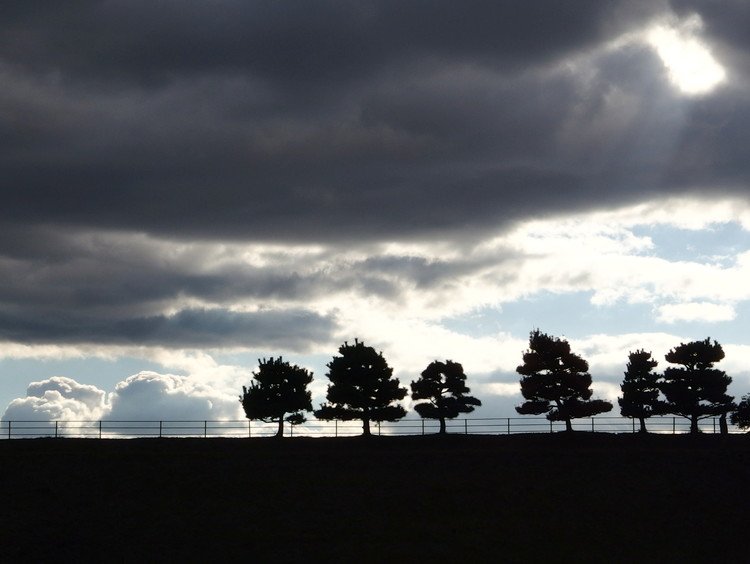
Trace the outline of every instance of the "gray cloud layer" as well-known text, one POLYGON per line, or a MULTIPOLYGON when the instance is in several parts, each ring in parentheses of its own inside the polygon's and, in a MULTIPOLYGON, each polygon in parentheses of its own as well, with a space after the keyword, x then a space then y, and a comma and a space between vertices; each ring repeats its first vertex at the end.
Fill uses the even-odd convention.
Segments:
POLYGON ((216 309, 184 309, 173 315, 157 315, 145 317, 100 317, 70 312, 31 318, 25 310, 21 316, 0 312, 0 339, 33 343, 57 342, 74 344, 83 343, 209 348, 222 347, 278 347, 305 352, 311 344, 329 341, 336 327, 335 321, 330 317, 300 310, 266 311, 242 313, 216 309))
POLYGON ((409 2, 293 3, 179 2, 81 2, 43 9, 19 4, 3 7, 0 55, 4 188, 1 215, 6 222, 26 221, 209 236, 291 240, 401 237, 493 224, 560 207, 600 206, 654 192, 666 193, 699 187, 734 188, 744 172, 736 142, 748 130, 746 104, 733 89, 707 102, 687 105, 678 141, 651 141, 641 128, 668 129, 674 116, 644 108, 606 107, 606 98, 615 88, 638 97, 638 104, 686 105, 669 91, 660 64, 649 49, 631 49, 593 60, 594 80, 552 68, 566 58, 590 52, 615 34, 640 27, 657 11, 629 2, 409 2), (589 130, 591 121, 604 122, 603 140, 589 130), (736 143, 716 143, 717 127, 736 143), (636 117, 623 123, 617 112, 633 109, 636 117), (702 160, 684 159, 700 150, 702 160))
POLYGON ((94 1, 3 4, 0 8, 0 191, 0 269, 9 281, 0 291, 1 336, 24 341, 163 342, 172 345, 238 343, 256 335, 264 343, 278 342, 285 330, 300 344, 332 333, 334 318, 304 311, 303 301, 333 289, 350 287, 386 294, 391 290, 384 270, 426 285, 447 270, 477 265, 450 266, 397 257, 363 262, 335 277, 311 270, 226 267, 199 272, 168 262, 156 251, 71 245, 68 235, 94 231, 153 234, 184 242, 199 239, 346 244, 471 236, 529 217, 708 189, 746 195, 749 63, 746 31, 750 8, 744 3, 585 1, 518 2, 200 2, 94 1), (611 39, 639 29, 671 9, 681 18, 696 11, 705 19, 705 37, 729 71, 730 84, 708 97, 689 101, 674 91, 654 50, 636 43, 613 51, 601 48, 611 39), (286 298, 294 302, 287 312, 232 314, 226 309, 235 298, 266 300, 286 298), (168 317, 168 306, 184 296, 217 305, 217 311, 188 306, 168 317))

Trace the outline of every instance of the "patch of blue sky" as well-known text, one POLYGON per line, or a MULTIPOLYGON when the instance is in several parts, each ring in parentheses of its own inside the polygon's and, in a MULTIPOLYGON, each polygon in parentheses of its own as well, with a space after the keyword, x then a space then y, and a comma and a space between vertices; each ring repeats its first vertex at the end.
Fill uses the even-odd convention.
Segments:
POLYGON ((740 224, 736 222, 715 224, 706 229, 694 230, 680 229, 663 225, 639 226, 632 228, 633 235, 650 237, 653 243, 653 249, 648 253, 672 261, 687 261, 703 263, 716 263, 726 267, 732 265, 737 254, 750 250, 750 231, 744 230, 740 224))
POLYGON ((332 349, 330 355, 285 354, 277 351, 251 352, 239 352, 223 353, 219 352, 211 355, 216 362, 223 365, 245 366, 252 370, 257 369, 259 359, 275 357, 281 356, 285 361, 302 366, 323 366, 330 361, 333 355, 337 354, 337 350, 332 349))
POLYGON ((590 304, 592 292, 578 292, 562 294, 543 292, 531 297, 505 304, 500 309, 486 308, 464 315, 443 319, 440 324, 453 331, 474 337, 487 336, 503 332, 522 338, 535 328, 559 337, 580 338, 599 333, 615 334, 655 330, 654 317, 651 304, 630 304, 619 302, 613 305, 599 306, 590 304))

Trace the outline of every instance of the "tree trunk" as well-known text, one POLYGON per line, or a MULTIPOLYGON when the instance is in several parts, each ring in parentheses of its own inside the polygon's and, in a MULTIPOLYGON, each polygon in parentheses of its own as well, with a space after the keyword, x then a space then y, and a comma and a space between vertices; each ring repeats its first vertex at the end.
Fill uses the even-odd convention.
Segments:
POLYGON ((283 429, 284 419, 282 415, 278 420, 278 427, 277 432, 275 436, 277 438, 282 438, 283 436, 283 429))
POLYGON ((640 423, 640 433, 647 433, 646 422, 645 424, 645 419, 644 417, 640 417, 639 419, 640 423))
POLYGON ((447 433, 446 429, 446 425, 445 418, 441 418, 439 419, 440 423, 440 428, 439 433, 441 434, 445 434, 447 433))
POLYGON ((370 422, 369 417, 364 417, 363 420, 363 436, 367 437, 371 436, 370 426, 370 422))
POLYGON ((566 417, 565 420, 566 428, 566 432, 573 432, 572 424, 571 421, 570 417, 566 417))
POLYGON ((727 413, 722 413, 719 419, 720 429, 720 434, 724 435, 728 434, 727 415, 727 413))
POLYGON ((698 426, 698 416, 694 414, 691 418, 690 433, 693 434, 697 434, 700 432, 698 426))

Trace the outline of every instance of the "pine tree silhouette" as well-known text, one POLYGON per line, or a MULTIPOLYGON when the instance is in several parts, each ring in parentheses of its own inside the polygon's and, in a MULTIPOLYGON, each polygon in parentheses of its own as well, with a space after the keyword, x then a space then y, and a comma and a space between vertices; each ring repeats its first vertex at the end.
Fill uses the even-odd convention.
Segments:
POLYGON ((726 394, 727 388, 732 380, 724 371, 716 369, 712 366, 723 359, 725 355, 722 346, 716 341, 709 338, 702 341, 683 343, 668 352, 665 357, 668 362, 680 365, 680 368, 670 367, 665 369, 660 388, 666 398, 665 412, 684 417, 690 420, 690 433, 699 433, 698 421, 702 418, 725 415, 735 409, 734 398, 726 394))
POLYGON ((735 425, 736 425, 741 429, 746 429, 750 428, 750 394, 743 396, 741 400, 737 405, 736 409, 730 416, 730 422, 735 425))
POLYGON ((285 420, 293 425, 302 423, 306 420, 303 411, 312 411, 311 394, 307 389, 308 384, 312 381, 312 374, 305 369, 282 360, 281 356, 277 359, 272 358, 259 360, 259 371, 253 373, 254 380, 249 387, 243 387, 243 395, 239 398, 248 419, 278 423, 277 437, 283 437, 283 425, 285 420))
POLYGON ((523 364, 517 367, 516 371, 523 376, 520 381, 522 395, 527 401, 515 409, 520 414, 546 415, 549 421, 564 421, 568 432, 573 431, 571 420, 575 418, 587 417, 612 410, 611 402, 591 398, 593 392, 590 388, 593 380, 588 372, 588 363, 581 357, 571 352, 570 346, 567 341, 543 333, 538 329, 530 333, 529 350, 523 354, 523 364))
POLYGON ((374 349, 355 339, 355 344, 349 345, 346 341, 339 349, 340 356, 334 356, 331 362, 327 364, 329 371, 327 375, 331 383, 328 388, 326 397, 328 401, 315 411, 316 417, 323 420, 348 420, 361 419, 363 423, 363 435, 371 436, 370 422, 394 421, 403 417, 407 413, 402 406, 393 403, 405 397, 407 390, 399 386, 399 380, 392 377, 393 370, 387 363, 383 356, 374 349))
POLYGON ((629 353, 629 361, 624 375, 624 379, 621 385, 622 397, 618 399, 622 417, 638 418, 640 423, 640 432, 647 433, 645 419, 649 417, 663 413, 665 405, 659 398, 660 393, 659 384, 660 375, 652 371, 659 363, 652 358, 651 353, 642 350, 629 353))
POLYGON ((471 391, 465 384, 466 376, 461 364, 448 360, 446 362, 434 361, 421 373, 421 377, 416 381, 411 382, 412 398, 416 400, 428 400, 414 405, 415 411, 423 418, 436 419, 440 421, 440 434, 446 434, 446 424, 445 420, 457 417, 461 413, 471 413, 476 406, 481 406, 481 401, 474 397, 466 395, 471 391))

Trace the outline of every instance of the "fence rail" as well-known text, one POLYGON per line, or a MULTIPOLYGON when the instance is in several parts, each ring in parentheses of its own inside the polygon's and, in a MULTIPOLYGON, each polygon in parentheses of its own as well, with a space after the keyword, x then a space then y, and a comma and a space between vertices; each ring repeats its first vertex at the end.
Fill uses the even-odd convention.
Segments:
MULTIPOLYGON (((276 433, 277 425, 245 420, 164 420, 122 421, 112 420, 84 421, 5 420, 0 422, 0 439, 52 437, 98 438, 191 437, 255 437, 272 436, 276 433)), ((565 422, 552 422, 543 417, 508 417, 504 418, 466 418, 446 420, 447 433, 457 434, 490 435, 530 433, 554 433, 565 429, 565 422)), ((339 437, 360 435, 362 430, 361 421, 323 421, 314 419, 298 426, 284 425, 284 436, 325 437, 339 437)), ((436 434, 439 430, 438 420, 406 418, 395 422, 371 423, 372 433, 383 436, 436 434)), ((620 433, 637 433, 640 425, 634 420, 621 417, 592 417, 573 420, 573 429, 577 431, 620 433)), ((670 434, 683 434, 689 432, 689 421, 680 417, 652 417, 647 420, 648 430, 653 433, 670 434)), ((720 431, 719 418, 708 418, 700 421, 700 430, 704 433, 716 433, 720 431)), ((743 432, 733 426, 729 426, 729 433, 743 432)))

